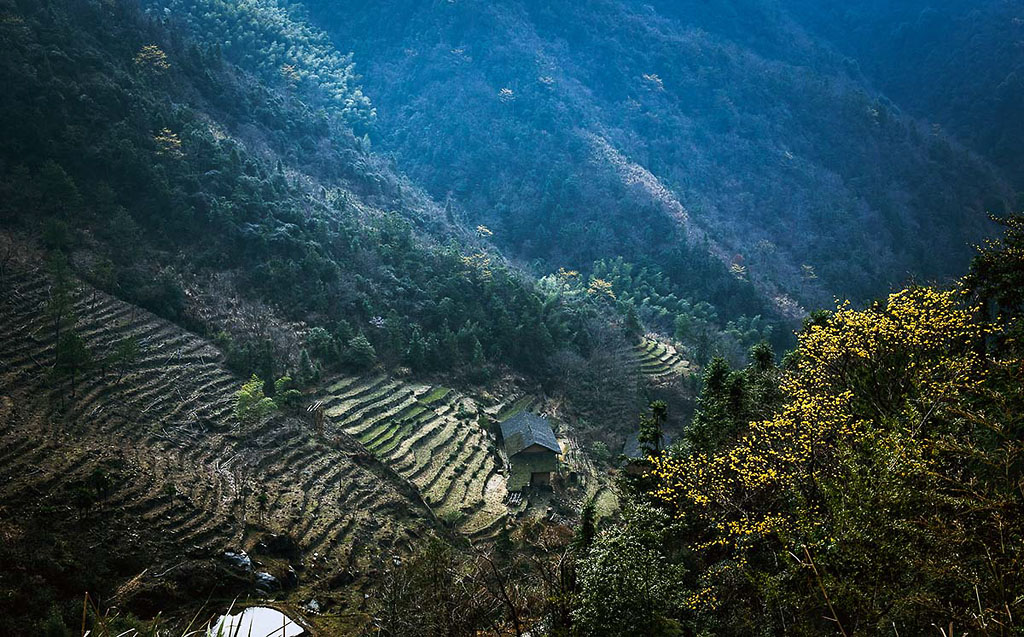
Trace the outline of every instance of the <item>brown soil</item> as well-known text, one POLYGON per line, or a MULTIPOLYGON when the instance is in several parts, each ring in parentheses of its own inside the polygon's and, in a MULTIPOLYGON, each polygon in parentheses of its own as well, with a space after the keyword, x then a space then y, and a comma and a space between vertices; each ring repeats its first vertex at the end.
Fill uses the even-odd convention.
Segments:
POLYGON ((362 587, 379 562, 408 549, 411 538, 433 532, 437 523, 410 487, 345 434, 321 441, 304 418, 278 414, 260 423, 242 424, 233 415, 234 395, 243 382, 224 367, 219 351, 194 334, 84 285, 75 293, 75 327, 96 360, 108 355, 125 337, 134 337, 142 347, 139 359, 118 382, 116 371, 96 364, 75 381, 53 378, 54 330, 44 314, 52 283, 37 267, 8 268, 0 281, 0 599, 4 600, 0 631, 11 635, 47 613, 50 603, 80 602, 86 591, 103 606, 148 617, 159 611, 177 618, 189 615, 207 600, 210 614, 225 600, 253 592, 253 575, 228 563, 225 550, 250 550, 258 570, 266 570, 286 581, 292 568, 298 577, 291 592, 276 593, 292 607, 314 596, 336 618, 321 621, 358 623, 362 587), (283 536, 295 550, 275 553, 265 550, 267 537, 283 536))

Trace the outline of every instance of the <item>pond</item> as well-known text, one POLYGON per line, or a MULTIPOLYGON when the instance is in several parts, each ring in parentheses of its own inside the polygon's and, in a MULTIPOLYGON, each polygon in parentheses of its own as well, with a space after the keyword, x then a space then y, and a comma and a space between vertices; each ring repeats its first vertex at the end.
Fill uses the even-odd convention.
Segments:
POLYGON ((222 615, 211 627, 207 633, 208 637, 297 637, 307 634, 301 626, 276 609, 265 607, 249 607, 234 615, 222 615))

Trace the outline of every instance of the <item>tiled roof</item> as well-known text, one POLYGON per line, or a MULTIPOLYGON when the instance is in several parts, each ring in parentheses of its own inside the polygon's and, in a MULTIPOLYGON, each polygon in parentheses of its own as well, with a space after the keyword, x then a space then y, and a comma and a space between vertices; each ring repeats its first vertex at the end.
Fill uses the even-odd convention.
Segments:
POLYGON ((530 446, 538 445, 557 453, 561 453, 560 446, 547 419, 528 412, 523 412, 503 421, 500 425, 506 451, 510 458, 530 446))

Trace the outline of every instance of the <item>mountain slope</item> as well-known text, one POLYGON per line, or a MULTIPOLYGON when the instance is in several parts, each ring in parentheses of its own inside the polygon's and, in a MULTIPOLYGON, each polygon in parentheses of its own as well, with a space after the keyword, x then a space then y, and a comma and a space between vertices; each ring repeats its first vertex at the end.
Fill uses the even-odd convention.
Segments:
POLYGON ((293 545, 284 555, 264 554, 268 569, 285 583, 289 565, 299 571, 298 585, 325 600, 346 600, 352 589, 328 581, 356 582, 379 560, 407 549, 409 537, 434 530, 437 524, 414 491, 344 434, 326 439, 294 416, 276 416, 258 423, 237 420, 234 396, 243 381, 224 367, 222 354, 207 342, 151 314, 88 287, 78 287, 67 311, 76 318, 63 328, 79 334, 97 362, 113 354, 124 341, 138 342, 139 354, 131 363, 94 365, 74 379, 54 375, 55 338, 46 308, 52 306, 54 280, 26 263, 6 264, 0 283, 0 418, 2 500, 5 510, 18 513, 0 522, 5 540, 0 562, 4 598, 16 601, 0 620, 6 634, 18 634, 49 609, 44 605, 84 594, 145 616, 174 610, 176 604, 189 614, 207 597, 233 596, 252 585, 252 573, 232 569, 223 557, 224 551, 250 550, 277 534, 293 545))
MULTIPOLYGON (((308 86, 304 79, 317 70, 296 68, 296 83, 264 79, 265 68, 237 66, 219 43, 193 39, 176 21, 143 13, 134 1, 94 4, 71 1, 48 4, 3 2, 1 30, 6 54, 0 64, 0 80, 12 89, 0 95, 0 133, 5 140, 0 166, 3 225, 42 239, 47 247, 75 255, 71 260, 99 286, 212 337, 224 329, 242 355, 231 357, 242 373, 258 372, 266 378, 297 367, 304 329, 315 326, 327 332, 309 352, 314 365, 332 372, 354 361, 350 343, 362 334, 374 348, 373 360, 423 371, 440 369, 482 374, 484 365, 500 365, 538 372, 554 348, 573 345, 557 301, 549 303, 484 240, 446 220, 440 208, 363 146, 344 107, 324 105, 326 85, 334 102, 360 101, 350 77, 308 86), (204 324, 204 309, 189 300, 218 293, 267 306, 270 314, 298 325, 299 337, 260 353, 274 317, 256 317, 244 331, 232 333, 231 324, 204 324), (227 290, 209 289, 227 273, 227 290)), ((250 20, 224 7, 221 19, 250 20)), ((308 38, 301 30, 293 45, 300 48, 308 38)))
POLYGON ((985 209, 1012 196, 994 170, 947 138, 933 134, 844 70, 843 59, 773 4, 754 0, 727 4, 609 1, 592 3, 468 2, 423 4, 394 0, 369 3, 305 3, 313 18, 342 46, 351 47, 364 74, 364 89, 376 105, 379 144, 396 154, 398 163, 438 198, 452 192, 469 216, 494 228, 496 242, 523 257, 544 259, 551 266, 581 266, 612 253, 661 265, 676 281, 715 301, 687 272, 695 257, 680 246, 703 252, 671 212, 681 207, 726 255, 726 265, 740 259, 752 280, 776 285, 791 296, 819 302, 833 294, 870 296, 913 273, 926 277, 949 276, 968 259, 966 244, 988 232, 985 209), (615 168, 602 148, 645 171, 670 198, 655 199, 615 168))
MULTIPOLYGON (((844 2, 789 2, 786 9, 807 28, 822 36, 872 83, 915 116, 937 123, 1011 175, 1018 191, 1024 190, 1024 170, 1020 161, 1020 149, 1024 140, 1024 7, 1018 2, 1003 0, 954 0, 937 3, 926 0, 899 2, 861 2, 854 5, 844 2)), ((1014 207, 1019 210, 1024 203, 1019 197, 1014 207)))

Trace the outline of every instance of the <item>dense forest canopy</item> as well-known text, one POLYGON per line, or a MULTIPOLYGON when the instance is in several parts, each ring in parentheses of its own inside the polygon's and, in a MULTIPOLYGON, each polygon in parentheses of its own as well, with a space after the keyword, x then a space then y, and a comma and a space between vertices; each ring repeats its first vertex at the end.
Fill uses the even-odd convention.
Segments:
POLYGON ((398 163, 437 197, 454 196, 466 214, 496 230, 495 241, 515 254, 560 266, 584 267, 596 258, 623 256, 632 261, 651 260, 679 285, 696 287, 708 301, 730 295, 690 272, 710 246, 688 244, 684 255, 679 209, 709 235, 720 260, 742 259, 748 278, 762 287, 820 305, 836 292, 866 299, 911 274, 927 277, 951 276, 969 258, 964 246, 990 230, 985 212, 1003 213, 1013 202, 1014 191, 996 171, 949 136, 932 128, 918 110, 905 110, 805 22, 803 12, 786 4, 750 0, 736 3, 532 2, 496 3, 305 3, 313 17, 340 45, 353 49, 377 111, 379 146, 395 153, 398 163))
POLYGON ((919 0, 904 2, 861 2, 854 5, 841 2, 791 2, 794 12, 809 29, 824 36, 839 54, 845 55, 868 80, 908 112, 939 125, 1002 168, 1020 192, 1023 175, 1018 153, 1024 134, 1018 115, 1024 105, 1024 24, 1018 2, 973 2, 968 0, 937 2, 919 0))

